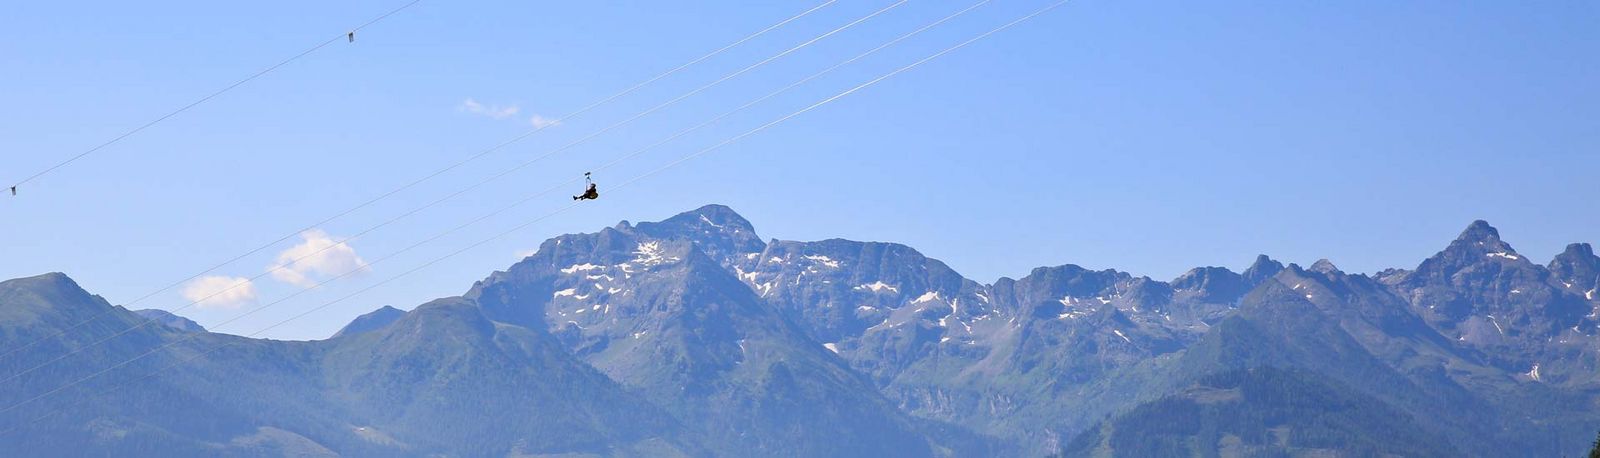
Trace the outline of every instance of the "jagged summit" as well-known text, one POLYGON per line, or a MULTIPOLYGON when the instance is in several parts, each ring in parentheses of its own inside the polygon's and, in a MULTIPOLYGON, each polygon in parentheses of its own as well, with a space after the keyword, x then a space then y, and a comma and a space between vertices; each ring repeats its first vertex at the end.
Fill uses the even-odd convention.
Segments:
POLYGON ((1499 257, 1510 260, 1518 260, 1515 250, 1507 243, 1501 239, 1498 230, 1483 220, 1475 220, 1464 230, 1458 236, 1445 251, 1449 252, 1479 254, 1495 254, 1499 257))
POLYGON ((1575 243, 1567 246, 1566 250, 1554 258, 1547 267, 1553 276, 1567 286, 1583 292, 1587 298, 1592 300, 1595 295, 1591 293, 1600 282, 1600 257, 1597 257, 1589 243, 1575 243))
POLYGON ((1332 274, 1342 272, 1329 260, 1325 258, 1318 260, 1310 266, 1308 270, 1314 272, 1326 274, 1332 274))
MULTIPOLYGON (((0 385, 0 397, 30 396, 171 342, 189 342, 153 357, 187 358, 220 343, 236 343, 148 383, 136 380, 130 395, 98 399, 70 422, 27 425, 57 443, 112 432, 130 440, 88 444, 93 455, 133 444, 196 444, 197 456, 283 454, 264 441, 276 435, 350 456, 508 455, 739 456, 1046 456, 1085 427, 1149 400, 1175 395, 1221 406, 1252 395, 1220 389, 1185 391, 1193 379, 1221 370, 1283 367, 1329 382, 1330 391, 1279 391, 1290 399, 1245 410, 1249 430, 1276 431, 1255 414, 1291 405, 1297 418, 1344 418, 1357 423, 1391 406, 1399 419, 1436 430, 1483 456, 1556 455, 1549 425, 1524 421, 1542 409, 1585 427, 1595 424, 1596 348, 1600 348, 1599 259, 1588 244, 1572 244, 1546 268, 1510 251, 1493 227, 1479 221, 1417 271, 1389 270, 1374 277, 1342 274, 1325 258, 1305 269, 1260 256, 1240 274, 1223 267, 1198 267, 1169 282, 1066 264, 984 286, 903 244, 841 240, 763 242, 746 219, 724 206, 709 205, 662 220, 550 238, 536 253, 478 283, 466 296, 438 299, 406 312, 387 306, 355 319, 334 340, 281 342, 154 328, 79 355, 95 358, 22 384, 0 385), (1372 396, 1374 405, 1350 411, 1351 395, 1372 396)), ((30 361, 44 361, 144 321, 107 304, 59 273, 0 283, 0 348, 13 348, 66 329, 70 338, 29 350, 30 361), (100 310, 115 321, 72 327, 100 310)), ((1223 439, 1177 432, 1178 441, 1210 447, 1223 439)), ((1288 433, 1348 440, 1318 425, 1288 433)), ((136 373, 151 373, 177 359, 162 359, 136 373)), ((0 438, 0 450, 31 442, 0 438)), ((1381 441, 1410 444, 1414 433, 1381 441)), ((1136 419, 1122 425, 1162 425, 1136 419)))
POLYGON ((755 229, 749 221, 732 209, 726 206, 717 204, 710 204, 699 208, 678 214, 659 222, 641 222, 635 228, 642 231, 651 232, 657 230, 712 230, 731 233, 745 232, 754 237, 755 229))
POLYGON ((1483 220, 1475 220, 1465 229, 1460 234, 1457 239, 1459 241, 1498 241, 1500 236, 1498 230, 1483 220))
POLYGON ((1600 266, 1600 257, 1597 257, 1589 243, 1574 243, 1568 245, 1564 251, 1556 256, 1552 261, 1550 267, 1554 271, 1569 268, 1582 268, 1593 269, 1597 266, 1600 266), (1562 265, 1567 267, 1557 267, 1562 265))
POLYGON ((1204 267, 1192 269, 1171 282, 1170 286, 1177 290, 1190 290, 1197 291, 1201 300, 1231 302, 1246 293, 1253 285, 1247 284, 1243 276, 1223 267, 1204 267))
POLYGON ((650 238, 669 240, 691 240, 714 259, 722 260, 732 256, 763 251, 767 245, 757 234, 751 223, 729 207, 713 204, 676 215, 660 222, 641 222, 629 230, 625 227, 621 230, 645 235, 650 238))
POLYGON ((1238 274, 1224 267, 1208 266, 1206 267, 1196 267, 1186 272, 1171 282, 1172 286, 1181 289, 1189 288, 1221 276, 1238 276, 1238 274))
POLYGON ((1258 285, 1262 282, 1274 276, 1284 269, 1284 265, 1281 263, 1272 259, 1264 254, 1259 254, 1254 261, 1242 274, 1243 278, 1246 283, 1252 285, 1258 285))
POLYGON ((1592 246, 1588 243, 1572 243, 1567 246, 1562 254, 1563 255, 1567 255, 1585 257, 1595 257, 1595 256, 1592 246))
POLYGON ((1486 263, 1502 264, 1530 268, 1536 267, 1500 238, 1499 232, 1483 220, 1476 220, 1445 248, 1422 262, 1406 280, 1414 284, 1420 282, 1443 281, 1461 270, 1486 263))
MULTIPOLYGON (((1500 355, 1537 353, 1534 349, 1548 342, 1559 343, 1558 335, 1565 333, 1585 333, 1596 327, 1586 322, 1593 313, 1592 306, 1586 303, 1593 295, 1593 286, 1584 289, 1586 270, 1594 260, 1583 257, 1583 246, 1571 247, 1554 261, 1550 269, 1531 262, 1499 237, 1498 231, 1483 221, 1475 221, 1446 248, 1424 261, 1413 271, 1392 283, 1429 323, 1441 329, 1446 336, 1500 355)), ((1504 365, 1510 367, 1534 363, 1532 355, 1504 365)), ((1543 375, 1553 378, 1548 366, 1543 375)))

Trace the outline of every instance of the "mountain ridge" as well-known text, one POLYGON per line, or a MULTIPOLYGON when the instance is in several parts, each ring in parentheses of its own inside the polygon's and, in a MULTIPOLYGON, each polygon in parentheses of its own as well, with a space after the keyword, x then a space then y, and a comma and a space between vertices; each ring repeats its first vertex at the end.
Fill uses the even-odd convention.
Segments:
MULTIPOLYGON (((386 306, 353 321, 332 340, 283 343, 159 326, 92 357, 106 361, 195 332, 194 342, 151 357, 162 362, 223 341, 226 350, 182 370, 171 382, 133 388, 157 396, 210 400, 239 374, 259 374, 260 381, 239 383, 285 405, 251 415, 258 398, 210 402, 206 414, 228 419, 223 429, 198 428, 158 409, 143 428, 116 427, 128 440, 91 439, 94 425, 127 425, 136 418, 109 411, 84 411, 85 423, 46 423, 34 431, 79 439, 86 453, 135 441, 163 449, 261 453, 265 450, 319 450, 356 456, 561 453, 715 456, 1028 456, 1054 453, 1112 421, 1207 382, 1235 371, 1269 370, 1265 384, 1414 417, 1419 429, 1349 446, 1363 450, 1405 450, 1404 441, 1463 443, 1468 454, 1575 451, 1578 442, 1550 443, 1549 436, 1584 437, 1600 420, 1581 406, 1600 405, 1594 293, 1598 259, 1588 244, 1574 243, 1547 265, 1535 264, 1513 250, 1487 222, 1474 221, 1445 248, 1413 268, 1349 274, 1323 258, 1307 268, 1258 255, 1243 271, 1199 266, 1169 281, 1070 264, 1034 268, 1026 276, 979 283, 903 244, 832 239, 810 242, 760 238, 753 224, 726 206, 709 205, 656 222, 629 223, 550 238, 534 254, 475 283, 460 297, 436 299, 406 312, 386 306), (552 424, 516 414, 534 411, 561 412, 578 427, 559 434, 552 424), (310 418, 307 428, 271 419, 296 415, 310 418), (440 418, 456 425, 445 431, 423 426, 440 418), (479 415, 462 415, 467 405, 484 405, 479 415), (1334 380, 1334 384, 1300 383, 1306 377, 1334 380)), ((114 307, 60 273, 0 283, 0 341, 11 345, 114 307)), ((124 310, 63 340, 80 344, 143 319, 124 310)), ((1294 434, 1343 438, 1362 425, 1294 423, 1294 434)), ((0 369, 49 358, 66 347, 50 345, 0 369)), ((1260 451, 1292 452, 1295 442, 1251 441, 1260 451)), ((1338 405, 1296 405, 1292 412, 1340 412, 1338 405)), ((51 385, 42 378, 11 389, 19 394, 51 385)), ((1276 410, 1258 400, 1229 408, 1276 410)))

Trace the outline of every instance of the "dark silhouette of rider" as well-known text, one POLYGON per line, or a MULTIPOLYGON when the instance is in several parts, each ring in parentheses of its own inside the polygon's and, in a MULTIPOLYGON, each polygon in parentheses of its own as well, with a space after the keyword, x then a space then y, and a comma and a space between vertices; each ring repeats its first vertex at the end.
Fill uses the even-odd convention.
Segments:
POLYGON ((585 192, 581 195, 577 196, 573 196, 573 200, 593 200, 598 198, 597 185, 593 182, 589 183, 585 192))

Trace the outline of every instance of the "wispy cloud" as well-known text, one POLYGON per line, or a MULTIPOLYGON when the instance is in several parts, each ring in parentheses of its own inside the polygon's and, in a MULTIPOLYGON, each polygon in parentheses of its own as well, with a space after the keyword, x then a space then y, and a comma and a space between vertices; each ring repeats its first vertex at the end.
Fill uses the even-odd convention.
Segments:
POLYGON ((530 117, 530 124, 538 129, 544 129, 542 128, 557 126, 561 124, 560 120, 551 119, 535 114, 530 117))
MULTIPOLYGON (((471 98, 467 98, 457 106, 458 111, 486 117, 497 120, 504 120, 516 118, 522 111, 519 105, 513 104, 508 105, 486 104, 471 98)), ((559 120, 546 117, 536 113, 529 113, 528 121, 535 129, 541 129, 558 126, 562 124, 559 120)))
POLYGON ((219 276, 206 276, 194 280, 186 284, 180 293, 184 298, 194 303, 201 308, 236 308, 255 301, 258 296, 252 281, 246 278, 219 276))
POLYGON ((323 231, 314 229, 301 233, 303 242, 281 252, 272 266, 272 276, 278 280, 306 288, 317 283, 312 277, 329 277, 343 275, 349 272, 363 272, 369 269, 367 262, 358 255, 353 248, 346 244, 337 242, 323 231))
POLYGON ((503 106, 497 105, 486 105, 471 98, 467 98, 458 106, 458 110, 464 112, 488 117, 497 120, 510 118, 516 116, 520 111, 520 107, 516 105, 503 106))

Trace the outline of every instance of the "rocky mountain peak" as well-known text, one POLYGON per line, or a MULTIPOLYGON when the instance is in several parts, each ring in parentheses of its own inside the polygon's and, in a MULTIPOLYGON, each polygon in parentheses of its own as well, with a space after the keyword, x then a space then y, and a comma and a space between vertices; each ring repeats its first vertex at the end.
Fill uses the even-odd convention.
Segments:
POLYGON ((633 228, 649 233, 692 233, 701 232, 744 233, 750 238, 759 241, 760 237, 755 237, 755 229, 750 222, 729 207, 713 204, 675 215, 659 222, 640 222, 633 228))
POLYGON ((1329 260, 1325 258, 1324 259, 1320 259, 1310 266, 1309 271, 1325 274, 1333 274, 1342 272, 1329 260))
POLYGON ((1500 254, 1503 259, 1518 260, 1514 257, 1502 255, 1516 255, 1515 250, 1507 243, 1501 239, 1498 230, 1482 220, 1475 220, 1456 238, 1446 250, 1448 252, 1467 254, 1500 254))
POLYGON ((1562 254, 1557 257, 1585 258, 1595 259, 1596 257, 1590 243, 1573 243, 1568 245, 1562 254))
POLYGON ((1284 269, 1284 265, 1281 263, 1272 259, 1264 254, 1260 254, 1255 260, 1242 274, 1243 279, 1247 285, 1255 286, 1260 284, 1264 281, 1271 278, 1284 269))
POLYGON ((1600 258, 1595 255, 1591 246, 1586 243, 1575 243, 1567 246, 1566 250, 1553 259, 1548 267, 1552 275, 1559 281, 1570 288, 1574 288, 1585 293, 1587 298, 1593 299, 1593 294, 1588 293, 1600 285, 1600 258))
MULTIPOLYGON (((1422 262, 1408 280, 1413 286, 1431 282, 1450 281, 1451 276, 1460 271, 1488 263, 1505 266, 1514 270, 1537 270, 1537 267, 1515 251, 1509 244, 1501 240, 1497 230, 1482 220, 1477 220, 1468 226, 1448 247, 1422 262)), ((1492 269, 1496 272, 1503 269, 1492 269)))
POLYGON ((1202 267, 1190 270, 1171 282, 1171 287, 1176 290, 1188 290, 1197 292, 1200 299, 1210 301, 1227 302, 1231 303, 1249 290, 1250 286, 1246 284, 1243 276, 1223 267, 1202 267))
POLYGON ((1484 220, 1475 220, 1465 229, 1461 233, 1456 240, 1470 242, 1484 242, 1499 241, 1500 236, 1497 229, 1484 220))
POLYGON ((767 245, 757 234, 750 222, 728 207, 714 204, 676 215, 660 222, 642 222, 630 229, 623 228, 619 230, 657 239, 693 241, 708 256, 723 262, 730 262, 736 256, 763 251, 767 245))

